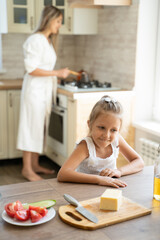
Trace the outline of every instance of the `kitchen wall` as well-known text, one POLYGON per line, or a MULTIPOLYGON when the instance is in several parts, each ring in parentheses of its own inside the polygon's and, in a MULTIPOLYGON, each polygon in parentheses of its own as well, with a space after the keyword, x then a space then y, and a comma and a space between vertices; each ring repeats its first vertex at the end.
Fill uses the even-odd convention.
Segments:
MULTIPOLYGON (((83 69, 93 74, 94 79, 97 79, 102 82, 112 82, 112 85, 129 89, 134 88, 135 70, 136 40, 137 32, 138 8, 138 0, 133 0, 132 6, 128 7, 109 7, 105 6, 103 9, 99 9, 98 24, 98 34, 96 35, 67 36, 63 35, 59 36, 58 60, 56 66, 57 69, 61 67, 68 67, 74 70, 78 70, 83 69)), ((10 34, 2 34, 3 58, 3 67, 8 71, 4 74, 0 75, 0 79, 9 79, 22 78, 24 73, 23 57, 22 44, 28 36, 28 34, 10 34)))
MULTIPOLYGON (((23 53, 23 44, 26 39, 29 35, 30 34, 10 33, 8 34, 3 34, 2 36, 3 60, 3 67, 8 71, 4 74, 0 74, 0 79, 9 79, 22 78, 24 74, 25 70, 24 68, 23 53)), ((66 65, 74 69, 75 53, 75 49, 74 47, 75 43, 74 36, 59 36, 59 42, 58 44, 59 48, 58 56, 58 60, 56 68, 58 68, 66 65)))
POLYGON ((98 34, 94 36, 76 36, 76 69, 78 70, 80 66, 93 74, 95 78, 103 82, 107 81, 111 81, 113 85, 129 89, 132 89, 134 85, 135 73, 135 67, 136 45, 137 31, 138 9, 138 1, 133 1, 132 7, 105 7, 99 10, 98 20, 99 18, 98 27, 98 34))

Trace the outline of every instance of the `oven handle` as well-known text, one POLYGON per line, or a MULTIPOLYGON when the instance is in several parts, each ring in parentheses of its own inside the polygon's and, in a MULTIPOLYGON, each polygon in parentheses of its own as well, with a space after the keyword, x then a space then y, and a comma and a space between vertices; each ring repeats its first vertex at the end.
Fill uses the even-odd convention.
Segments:
POLYGON ((59 109, 54 107, 52 108, 52 112, 59 113, 57 114, 63 115, 65 113, 66 109, 61 109, 63 108, 59 109))

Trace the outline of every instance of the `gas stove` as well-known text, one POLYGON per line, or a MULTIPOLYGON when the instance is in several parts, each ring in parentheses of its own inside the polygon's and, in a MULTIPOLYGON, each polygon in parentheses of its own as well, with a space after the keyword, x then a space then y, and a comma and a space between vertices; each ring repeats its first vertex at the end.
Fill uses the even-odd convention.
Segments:
POLYGON ((109 82, 106 82, 102 83, 97 80, 87 81, 89 82, 79 81, 75 80, 67 82, 68 81, 62 80, 58 87, 64 89, 65 89, 72 92, 83 92, 90 91, 88 92, 97 91, 105 91, 120 90, 120 88, 114 87, 111 86, 113 85, 109 82))

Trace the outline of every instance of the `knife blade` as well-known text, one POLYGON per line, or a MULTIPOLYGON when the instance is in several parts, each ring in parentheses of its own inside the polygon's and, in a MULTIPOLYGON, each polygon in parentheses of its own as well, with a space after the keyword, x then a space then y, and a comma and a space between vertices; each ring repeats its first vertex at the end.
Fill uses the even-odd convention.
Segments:
POLYGON ((97 217, 85 208, 74 198, 68 194, 65 194, 63 195, 65 200, 67 201, 71 204, 77 207, 77 208, 74 209, 86 218, 91 221, 95 223, 99 222, 98 221, 97 217))

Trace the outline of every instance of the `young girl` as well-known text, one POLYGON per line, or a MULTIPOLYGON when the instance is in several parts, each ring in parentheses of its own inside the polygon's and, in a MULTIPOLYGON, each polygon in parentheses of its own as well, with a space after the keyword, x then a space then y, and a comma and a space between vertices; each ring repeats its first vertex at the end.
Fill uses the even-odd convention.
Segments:
POLYGON ((142 170, 144 163, 140 156, 131 148, 119 133, 121 128, 122 122, 122 108, 121 104, 117 101, 108 96, 103 96, 95 105, 92 110, 88 121, 89 135, 80 141, 75 149, 69 158, 64 164, 61 168, 58 174, 58 181, 62 181, 83 183, 87 183, 103 185, 111 186, 117 188, 121 187, 125 187, 128 185, 123 181, 116 179, 124 175, 135 173, 142 170), (123 155, 129 162, 128 164, 124 166, 117 169, 116 166, 116 160, 120 151, 123 155))

